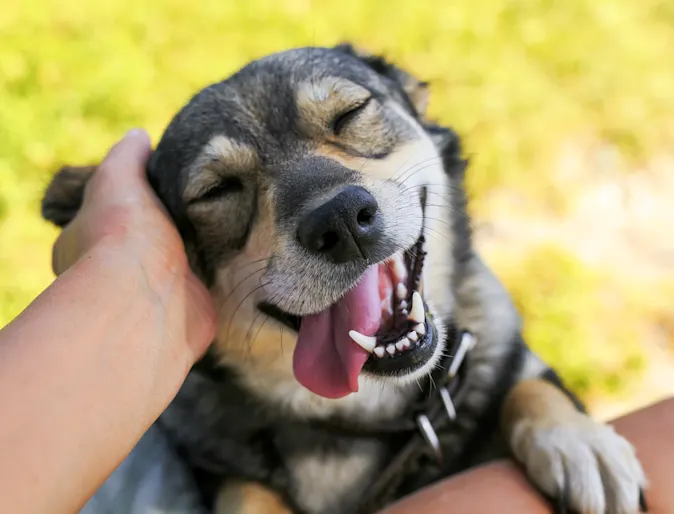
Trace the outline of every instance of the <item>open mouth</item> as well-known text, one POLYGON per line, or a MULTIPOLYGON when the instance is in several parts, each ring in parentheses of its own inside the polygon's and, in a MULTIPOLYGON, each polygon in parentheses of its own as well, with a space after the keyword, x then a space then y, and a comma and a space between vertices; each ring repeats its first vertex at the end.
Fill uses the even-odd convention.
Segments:
POLYGON ((415 372, 429 361, 437 346, 437 333, 423 298, 423 270, 426 253, 424 248, 425 238, 422 234, 412 247, 395 253, 385 261, 368 267, 357 284, 339 300, 319 313, 300 317, 285 312, 273 305, 264 303, 257 306, 261 311, 297 332, 298 336, 293 356, 293 366, 296 379, 315 394, 330 398, 338 398, 359 390, 358 378, 362 372, 376 376, 404 376, 415 372))
POLYGON ((423 291, 422 271, 426 254, 424 247, 425 239, 422 234, 413 247, 405 251, 394 254, 390 259, 378 265, 379 281, 379 296, 381 303, 381 322, 376 333, 370 337, 351 329, 348 336, 370 354, 362 369, 375 374, 402 374, 413 371, 427 362, 436 347, 435 330, 422 295, 423 291))

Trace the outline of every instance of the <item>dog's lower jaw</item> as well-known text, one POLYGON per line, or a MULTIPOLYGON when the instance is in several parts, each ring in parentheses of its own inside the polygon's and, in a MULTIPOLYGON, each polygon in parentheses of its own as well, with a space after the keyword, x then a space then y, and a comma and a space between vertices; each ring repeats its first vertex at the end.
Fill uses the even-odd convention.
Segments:
POLYGON ((523 381, 516 386, 504 408, 505 416, 518 416, 506 430, 510 448, 516 459, 523 465, 530 480, 558 504, 563 504, 567 509, 582 514, 633 514, 638 512, 640 491, 646 486, 646 477, 632 446, 609 425, 605 425, 574 409, 561 392, 549 384, 538 380, 523 381), (529 405, 523 408, 512 403, 525 402, 529 405))
POLYGON ((430 302, 426 301, 431 315, 435 340, 435 348, 432 354, 422 366, 409 373, 397 375, 381 376, 365 373, 363 375, 365 380, 369 379, 383 385, 389 385, 393 387, 405 387, 410 384, 418 384, 430 375, 435 370, 446 350, 447 346, 446 338, 447 334, 446 326, 441 317, 437 315, 430 302))

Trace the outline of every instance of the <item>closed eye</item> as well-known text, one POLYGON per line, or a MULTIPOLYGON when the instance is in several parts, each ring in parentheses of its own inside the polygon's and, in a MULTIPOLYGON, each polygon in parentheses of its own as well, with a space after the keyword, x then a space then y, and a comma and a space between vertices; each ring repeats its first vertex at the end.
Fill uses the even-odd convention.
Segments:
POLYGON ((367 98, 359 104, 352 106, 347 110, 342 112, 333 120, 332 124, 332 128, 335 135, 339 135, 346 125, 356 118, 367 106, 372 98, 367 98))
POLYGON ((194 199, 193 202, 204 202, 217 200, 225 196, 243 191, 244 187, 242 181, 236 177, 227 177, 212 186, 207 188, 194 199))

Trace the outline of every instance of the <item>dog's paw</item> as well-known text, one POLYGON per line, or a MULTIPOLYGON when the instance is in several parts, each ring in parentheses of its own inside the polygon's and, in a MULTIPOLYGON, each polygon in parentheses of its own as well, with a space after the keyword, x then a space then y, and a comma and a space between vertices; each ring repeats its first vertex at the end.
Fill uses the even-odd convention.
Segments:
POLYGON ((642 491, 646 484, 645 474, 631 444, 614 431, 613 427, 599 423, 580 413, 576 417, 564 423, 551 426, 543 426, 524 419, 512 432, 511 446, 516 458, 523 464, 530 479, 556 502, 558 512, 573 512, 581 514, 636 514, 644 504, 642 491))

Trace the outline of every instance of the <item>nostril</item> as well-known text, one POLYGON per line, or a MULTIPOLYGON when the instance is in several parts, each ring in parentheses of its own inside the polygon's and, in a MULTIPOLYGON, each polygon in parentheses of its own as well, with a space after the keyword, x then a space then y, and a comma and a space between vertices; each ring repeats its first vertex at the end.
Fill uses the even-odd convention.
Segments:
POLYGON ((368 226, 372 224, 376 213, 376 207, 367 207, 362 209, 358 212, 357 217, 357 222, 359 226, 364 227, 368 226))
POLYGON ((327 252, 336 246, 339 241, 339 237, 337 233, 333 231, 329 231, 319 236, 316 247, 316 251, 323 252, 327 252))

